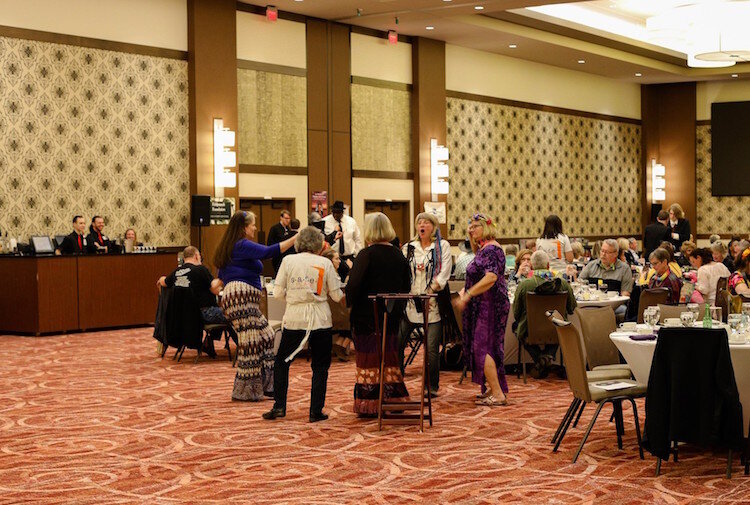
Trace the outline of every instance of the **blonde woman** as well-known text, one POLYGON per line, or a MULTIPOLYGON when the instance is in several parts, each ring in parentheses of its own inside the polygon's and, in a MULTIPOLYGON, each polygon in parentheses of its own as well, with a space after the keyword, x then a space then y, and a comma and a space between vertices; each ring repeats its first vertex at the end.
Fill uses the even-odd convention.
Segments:
POLYGON ((508 388, 504 368, 504 338, 510 306, 504 274, 505 268, 505 258, 503 250, 497 241, 498 233, 491 219, 482 214, 475 214, 470 221, 469 232, 472 248, 476 253, 475 259, 467 268, 466 285, 457 303, 463 311, 464 354, 467 366, 472 372, 472 381, 482 386, 482 392, 476 404, 488 406, 506 405, 508 388))
MULTIPOLYGON (((350 318, 352 335, 356 351, 356 381, 354 391, 354 412, 362 416, 369 417, 376 416, 379 394, 381 347, 381 335, 376 331, 373 302, 367 296, 383 293, 408 293, 411 287, 408 263, 402 252, 390 243, 396 235, 388 218, 382 213, 378 212, 366 216, 364 239, 367 246, 359 252, 354 261, 345 290, 347 303, 351 308, 350 318)), ((396 401, 408 399, 408 393, 402 376, 398 359, 398 330, 404 307, 402 303, 396 306, 389 314, 385 337, 384 400, 396 401)), ((385 307, 380 305, 380 325, 385 307)))
POLYGON ((683 242, 691 240, 691 227, 689 222, 685 217, 682 207, 677 203, 673 203, 669 208, 669 221, 667 224, 669 235, 669 241, 673 246, 674 250, 679 250, 683 242))
POLYGON ((226 317, 231 323, 238 336, 238 346, 237 371, 232 396, 232 400, 245 401, 260 401, 264 396, 273 397, 274 337, 265 317, 260 311, 259 302, 262 292, 260 277, 263 269, 262 260, 276 257, 294 245, 296 236, 270 246, 265 246, 254 241, 257 231, 255 215, 251 212, 238 211, 232 217, 216 251, 214 263, 218 269, 218 277, 224 284, 222 303, 222 308, 226 317))
MULTIPOLYGON (((440 293, 447 284, 451 274, 452 260, 449 242, 441 238, 438 219, 432 214, 424 212, 417 215, 415 222, 416 235, 413 240, 404 246, 402 251, 408 261, 411 277, 411 294, 440 293)), ((439 386, 439 349, 443 327, 437 299, 432 299, 429 304, 427 346, 430 395, 436 397, 439 386)), ((424 324, 421 303, 418 308, 414 301, 408 301, 406 312, 407 317, 402 321, 400 332, 399 357, 403 373, 405 347, 409 336, 416 327, 420 327, 424 324)))

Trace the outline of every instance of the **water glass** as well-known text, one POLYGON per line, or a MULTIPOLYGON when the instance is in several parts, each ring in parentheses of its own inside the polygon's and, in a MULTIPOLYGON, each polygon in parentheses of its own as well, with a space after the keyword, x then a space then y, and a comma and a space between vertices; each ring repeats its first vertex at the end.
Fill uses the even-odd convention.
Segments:
POLYGON ((605 283, 603 283, 599 285, 599 290, 602 292, 606 293, 608 290, 608 285, 605 283))
POLYGON ((680 317, 681 321, 684 327, 692 327, 695 321, 695 316, 693 312, 691 311, 681 312, 680 317))
POLYGON ((686 308, 694 314, 694 318, 696 321, 700 319, 701 314, 700 313, 700 305, 696 303, 688 303, 686 308))
POLYGON ((658 317, 656 314, 654 307, 647 307, 644 311, 643 315, 644 321, 649 327, 653 328, 658 321, 658 317))
POLYGON ((656 305, 652 307, 652 308, 655 314, 656 323, 655 324, 659 322, 660 320, 660 307, 659 309, 658 305, 656 305))
POLYGON ((731 330, 732 336, 737 334, 742 321, 742 314, 728 314, 728 324, 731 330))
POLYGON ((712 320, 720 322, 722 321, 722 307, 712 306, 710 308, 710 316, 712 320))

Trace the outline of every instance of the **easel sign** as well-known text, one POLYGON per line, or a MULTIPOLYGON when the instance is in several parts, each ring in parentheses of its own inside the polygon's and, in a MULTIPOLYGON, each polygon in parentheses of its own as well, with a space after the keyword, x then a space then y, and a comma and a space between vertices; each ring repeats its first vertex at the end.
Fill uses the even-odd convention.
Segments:
POLYGON ((434 215, 437 219, 439 224, 447 224, 447 217, 446 202, 424 202, 424 212, 434 215))
POLYGON ((317 212, 321 217, 325 217, 328 213, 328 204, 327 191, 313 191, 311 195, 311 208, 312 212, 317 212))
POLYGON ((235 204, 235 198, 211 197, 210 222, 211 225, 221 225, 228 224, 234 212, 235 204))

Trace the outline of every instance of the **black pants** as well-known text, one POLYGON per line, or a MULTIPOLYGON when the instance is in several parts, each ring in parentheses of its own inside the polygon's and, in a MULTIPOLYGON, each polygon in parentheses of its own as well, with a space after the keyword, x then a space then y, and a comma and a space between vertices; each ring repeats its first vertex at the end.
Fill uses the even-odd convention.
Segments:
POLYGON ((554 357, 558 349, 558 344, 538 345, 531 345, 523 344, 524 348, 529 354, 532 358, 535 364, 539 364, 540 358, 543 355, 548 355, 554 357))
MULTIPOLYGON (((308 345, 311 356, 311 363, 312 373, 310 414, 320 414, 324 406, 327 386, 328 371, 331 363, 332 339, 332 332, 330 328, 313 330, 308 340, 308 345)), ((274 397, 275 401, 274 408, 284 410, 286 409, 290 362, 284 360, 299 346, 305 335, 305 330, 294 330, 284 329, 274 364, 274 397)))

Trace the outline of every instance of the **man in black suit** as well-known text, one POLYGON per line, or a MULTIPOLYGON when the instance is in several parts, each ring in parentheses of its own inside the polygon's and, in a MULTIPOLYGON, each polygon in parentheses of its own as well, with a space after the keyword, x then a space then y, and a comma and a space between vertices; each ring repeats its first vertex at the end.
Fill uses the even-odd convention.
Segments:
POLYGON ((91 254, 106 254, 113 251, 112 249, 109 238, 103 234, 104 220, 101 216, 94 216, 91 223, 89 235, 86 237, 87 241, 87 252, 91 254))
POLYGON ((87 242, 83 234, 85 230, 85 221, 82 216, 76 215, 73 219, 73 227, 74 231, 70 234, 66 236, 62 243, 56 251, 56 254, 86 254, 87 242))
POLYGON ((657 248, 662 241, 668 241, 670 237, 670 232, 667 225, 669 218, 669 213, 665 210, 660 210, 657 216, 657 222, 650 224, 645 228, 643 242, 643 258, 649 258, 650 254, 657 248))
MULTIPOLYGON (((294 234, 290 226, 291 220, 291 213, 287 210, 282 210, 280 214, 280 221, 271 227, 268 233, 267 242, 269 246, 283 241, 289 238, 294 234)), ((278 272, 283 256, 279 255, 271 259, 275 274, 278 272)))

